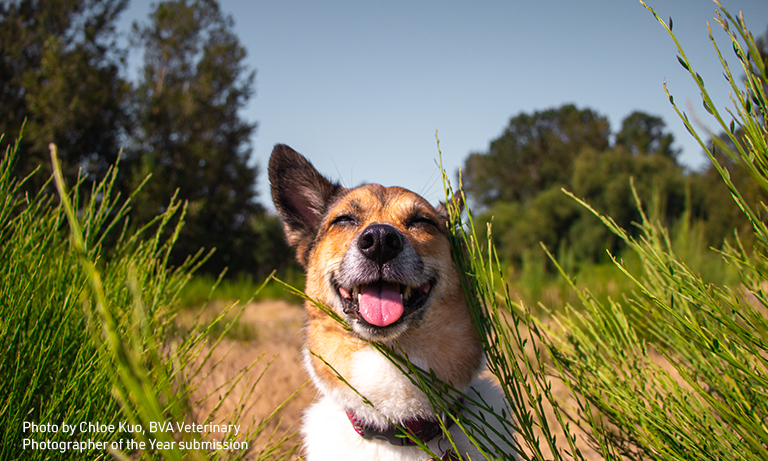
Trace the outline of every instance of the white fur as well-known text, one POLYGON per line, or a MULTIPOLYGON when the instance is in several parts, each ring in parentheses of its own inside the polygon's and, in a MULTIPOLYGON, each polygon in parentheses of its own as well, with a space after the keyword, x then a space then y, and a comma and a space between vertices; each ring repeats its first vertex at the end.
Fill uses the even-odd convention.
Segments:
MULTIPOLYGON (((352 408, 358 417, 370 424, 385 428, 389 420, 400 423, 415 417, 435 417, 434 412, 426 396, 421 392, 385 357, 372 347, 367 347, 353 355, 353 375, 344 377, 357 391, 373 403, 374 408, 364 403, 359 395, 347 387, 335 390, 323 387, 309 366, 310 373, 323 394, 306 412, 302 431, 305 442, 305 454, 307 461, 358 461, 364 459, 385 461, 392 460, 426 460, 430 457, 418 448, 394 446, 386 441, 365 439, 355 432, 345 412, 345 408, 352 408)), ((489 380, 477 378, 465 393, 471 398, 479 400, 478 395, 498 413, 505 405, 501 392, 489 380)), ((480 460, 484 458, 470 443, 457 425, 453 425, 449 430, 459 451, 465 459, 480 460)), ((451 443, 438 437, 428 444, 429 448, 440 456, 451 443)), ((495 444, 504 447, 509 459, 515 459, 511 448, 512 442, 495 437, 495 444)), ((478 414, 477 407, 467 404, 471 410, 478 414)))

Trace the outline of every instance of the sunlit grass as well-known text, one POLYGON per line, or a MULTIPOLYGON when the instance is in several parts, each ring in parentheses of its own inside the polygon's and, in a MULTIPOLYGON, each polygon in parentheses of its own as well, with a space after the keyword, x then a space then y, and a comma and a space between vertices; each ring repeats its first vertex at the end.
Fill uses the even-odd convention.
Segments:
MULTIPOLYGON (((242 303, 254 302, 269 299, 281 299, 291 302, 296 302, 296 297, 285 289, 282 285, 272 283, 264 285, 264 280, 258 280, 246 275, 240 275, 232 278, 222 277, 218 279, 206 274, 198 274, 191 278, 180 293, 180 305, 185 308, 196 308, 213 301, 228 302, 234 300, 238 300, 242 303)), ((303 273, 289 272, 284 274, 278 274, 279 278, 294 286, 303 286, 303 273)))
MULTIPOLYGON (((717 163, 714 148, 725 152, 730 159, 748 170, 763 190, 768 190, 768 133, 763 122, 768 114, 765 71, 757 50, 742 18, 736 20, 722 8, 717 20, 730 37, 746 78, 744 85, 726 69, 734 91, 733 122, 727 122, 715 108, 700 77, 693 70, 680 47, 680 61, 700 87, 706 111, 713 115, 738 150, 734 151, 711 131, 715 146, 704 143, 684 113, 678 113, 716 165, 737 204, 753 224, 755 248, 744 248, 737 237, 733 246, 726 244, 721 251, 697 248, 688 228, 690 240, 671 237, 668 231, 643 213, 639 237, 633 238, 610 219, 581 202, 624 242, 636 259, 614 260, 615 267, 632 287, 619 297, 598 297, 563 270, 561 274, 579 299, 552 307, 554 317, 544 316, 530 306, 516 302, 497 286, 503 275, 490 238, 487 245, 479 245, 471 214, 464 224, 454 215, 457 265, 465 277, 468 304, 485 339, 488 366, 501 382, 514 413, 510 423, 521 431, 525 459, 582 459, 582 455, 569 434, 569 423, 579 426, 594 449, 605 459, 765 459, 768 454, 768 321, 766 314, 766 269, 768 261, 768 230, 760 217, 765 210, 752 209, 731 182, 727 170, 717 163), (552 395, 547 378, 560 380, 568 386, 575 405, 570 407, 552 395), (554 420, 543 418, 542 399, 554 407, 554 420), (728 270, 706 270, 717 257, 728 270), (556 440, 552 427, 560 426, 567 440, 556 440), (538 425, 544 436, 536 440, 529 429, 538 425), (539 450, 547 445, 552 455, 545 455, 539 450)), ((672 23, 660 20, 673 38, 672 23)), ((644 205, 636 198, 640 211, 644 205)))
MULTIPOLYGON (((52 157, 56 179, 34 197, 21 192, 21 182, 12 176, 13 159, 19 146, 9 147, 0 163, 0 291, 3 301, 0 306, 0 417, 0 459, 101 459, 112 456, 122 459, 242 459, 248 450, 208 451, 150 448, 157 441, 203 440, 204 434, 149 433, 150 423, 187 421, 193 404, 191 396, 209 372, 201 372, 215 344, 209 340, 208 330, 229 328, 220 317, 205 325, 199 325, 186 337, 173 337, 175 314, 179 306, 181 291, 204 256, 193 256, 181 267, 168 269, 168 255, 183 222, 183 205, 172 199, 166 212, 141 229, 132 229, 126 217, 131 202, 113 192, 117 166, 85 195, 77 183, 69 189, 62 179, 52 144, 52 157), (144 441, 146 449, 93 449, 81 451, 24 449, 24 438, 42 441, 144 441), (127 422, 129 429, 70 434, 24 430, 25 422, 39 425, 96 423, 109 426, 127 422)), ((275 434, 257 459, 280 459, 290 455, 290 434, 275 434)), ((225 402, 237 381, 249 381, 251 390, 259 380, 244 369, 221 388, 225 402)), ((254 421, 250 430, 237 436, 229 435, 227 441, 250 442, 264 426, 254 421)), ((228 423, 239 423, 241 408, 220 416, 215 408, 200 424, 224 416, 228 423)), ((247 400, 252 392, 230 398, 247 400)))

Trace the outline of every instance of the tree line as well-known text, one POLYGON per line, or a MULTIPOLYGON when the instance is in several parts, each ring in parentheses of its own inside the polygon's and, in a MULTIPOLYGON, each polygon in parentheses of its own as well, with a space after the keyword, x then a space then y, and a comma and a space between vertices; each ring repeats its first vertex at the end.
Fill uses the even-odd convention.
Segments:
MULTIPOLYGON (((469 154, 464 164, 463 183, 470 200, 481 210, 480 221, 492 221, 494 237, 500 259, 518 266, 533 252, 538 252, 542 243, 553 253, 564 259, 586 264, 604 262, 609 258, 606 250, 617 256, 623 248, 621 240, 607 229, 592 213, 563 192, 567 190, 635 236, 639 233, 640 212, 634 194, 640 199, 644 212, 674 231, 688 233, 682 238, 698 238, 703 246, 718 248, 736 232, 747 235, 750 224, 733 200, 715 168, 710 165, 701 171, 687 171, 679 162, 680 151, 674 147, 674 137, 661 118, 641 112, 633 112, 624 119, 619 130, 613 134, 606 117, 589 108, 580 109, 569 104, 553 109, 520 114, 512 118, 502 134, 491 142, 488 151, 469 154)), ((755 204, 766 198, 747 173, 723 156, 719 160, 730 172, 732 179, 742 194, 755 204)))
POLYGON ((175 266, 202 248, 217 249, 201 270, 215 275, 228 266, 230 271, 263 275, 274 268, 284 268, 292 260, 277 219, 267 214, 255 195, 259 167, 250 161, 255 123, 244 120, 239 113, 253 95, 254 71, 245 66, 246 51, 233 31, 233 19, 223 14, 216 0, 168 0, 157 3, 145 21, 133 24, 128 43, 121 46, 116 28, 117 18, 128 7, 128 0, 13 0, 0 3, 0 80, 0 132, 10 141, 24 129, 13 171, 21 178, 40 170, 26 181, 26 189, 34 194, 45 186, 51 172, 48 144, 55 141, 69 185, 81 180, 84 192, 120 159, 116 187, 125 198, 143 184, 132 200, 131 223, 139 228, 164 211, 173 196, 187 203, 184 225, 170 261, 175 266), (126 78, 128 47, 140 48, 144 58, 135 83, 126 78))
MULTIPOLYGON (((733 199, 715 167, 710 162, 700 171, 688 171, 679 161, 680 150, 674 147, 674 137, 660 117, 637 111, 624 118, 618 131, 612 132, 607 117, 590 108, 580 109, 569 103, 560 107, 513 116, 499 137, 491 141, 487 150, 470 154, 464 162, 463 184, 472 204, 479 208, 481 221, 493 222, 494 239, 500 258, 507 263, 519 265, 543 244, 563 262, 592 264, 606 261, 610 254, 619 255, 624 243, 613 234, 589 211, 562 192, 568 191, 614 221, 635 238, 639 233, 640 212, 634 193, 638 197, 645 212, 661 223, 690 248, 722 248, 725 243, 736 244, 738 236, 745 248, 752 248, 750 223, 733 199)), ((732 159, 717 152, 711 138, 709 143, 718 163, 729 172, 732 181, 747 202, 756 209, 768 198, 749 174, 732 159)), ((768 67, 768 30, 755 41, 761 59, 768 67)), ((731 124, 736 139, 746 139, 740 127, 731 124)), ((728 144, 731 138, 723 132, 718 137, 728 144)))

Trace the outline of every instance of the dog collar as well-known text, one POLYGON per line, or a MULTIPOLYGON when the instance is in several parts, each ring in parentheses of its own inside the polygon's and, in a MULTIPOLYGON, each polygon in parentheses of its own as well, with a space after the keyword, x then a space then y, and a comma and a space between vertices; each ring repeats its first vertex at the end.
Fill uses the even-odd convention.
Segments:
MULTIPOLYGON (((346 414, 356 432, 366 440, 371 440, 376 439, 386 441, 395 446, 413 446, 417 444, 398 426, 390 423, 384 430, 365 424, 352 409, 346 408, 346 414)), ((428 443, 436 437, 443 434, 439 420, 418 417, 404 421, 403 427, 414 437, 424 444, 428 443)), ((460 405, 463 404, 464 399, 462 397, 450 411, 450 414, 455 418, 461 411, 460 405)), ((450 428, 453 424, 453 419, 443 414, 443 421, 446 429, 450 428)))

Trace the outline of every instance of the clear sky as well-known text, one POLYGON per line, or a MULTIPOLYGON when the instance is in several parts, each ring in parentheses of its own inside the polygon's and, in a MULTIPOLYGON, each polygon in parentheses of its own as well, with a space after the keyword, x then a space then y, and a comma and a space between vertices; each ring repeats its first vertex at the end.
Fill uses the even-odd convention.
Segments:
MULTIPOLYGON (((261 167, 258 180, 259 200, 271 209, 266 166, 274 143, 286 143, 309 158, 320 171, 350 187, 369 181, 406 187, 435 202, 442 198, 434 133, 437 129, 445 167, 452 177, 470 152, 484 152, 514 115, 572 103, 607 116, 615 134, 623 118, 637 109, 663 118, 676 137, 676 146, 683 149, 682 162, 693 168, 701 167, 705 157, 674 112, 661 86, 665 80, 678 105, 688 110, 686 101, 691 101, 694 111, 707 121, 696 86, 677 61, 675 44, 655 18, 636 0, 530 1, 402 1, 220 0, 224 12, 234 18, 236 32, 248 52, 247 63, 256 73, 256 93, 242 116, 259 124, 253 140, 254 159, 261 167)), ((738 64, 725 34, 713 20, 717 6, 709 0, 647 0, 663 18, 673 17, 674 32, 720 108, 730 107, 727 85, 707 32, 708 20, 729 64, 738 64)), ((733 15, 743 10, 748 26, 756 36, 764 34, 768 25, 768 0, 721 0, 733 15)), ((133 20, 145 20, 150 10, 150 0, 133 0, 121 19, 121 29, 126 32, 133 20)))

